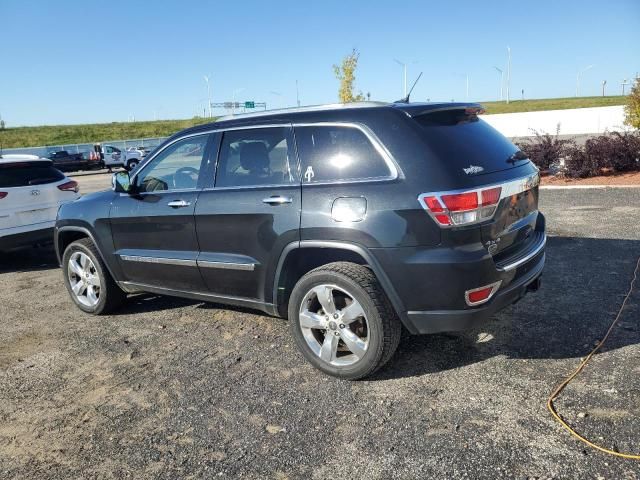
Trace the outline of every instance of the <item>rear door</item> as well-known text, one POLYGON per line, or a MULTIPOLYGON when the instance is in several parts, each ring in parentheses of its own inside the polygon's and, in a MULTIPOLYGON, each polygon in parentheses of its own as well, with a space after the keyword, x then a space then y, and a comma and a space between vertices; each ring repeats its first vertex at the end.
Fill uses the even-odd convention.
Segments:
POLYGON ((77 185, 70 183, 70 188, 64 189, 58 188, 69 182, 63 174, 52 166, 50 161, 37 161, 39 162, 0 163, 0 235, 18 227, 43 228, 50 226, 55 221, 59 205, 66 201, 71 201, 77 198, 77 185))
POLYGON ((299 240, 301 194, 291 128, 289 125, 248 128, 224 131, 221 138, 215 183, 201 193, 195 211, 197 236, 201 251, 198 262, 203 277, 210 292, 219 296, 240 298, 251 301, 271 303, 272 282, 280 254, 288 243, 299 240))
POLYGON ((208 166, 210 134, 201 134, 180 139, 167 146, 145 165, 132 180, 136 186, 136 194, 119 194, 113 201, 110 213, 114 248, 127 282, 182 291, 202 292, 205 288, 196 263, 199 250, 195 232, 194 211, 201 186, 200 171, 208 166))

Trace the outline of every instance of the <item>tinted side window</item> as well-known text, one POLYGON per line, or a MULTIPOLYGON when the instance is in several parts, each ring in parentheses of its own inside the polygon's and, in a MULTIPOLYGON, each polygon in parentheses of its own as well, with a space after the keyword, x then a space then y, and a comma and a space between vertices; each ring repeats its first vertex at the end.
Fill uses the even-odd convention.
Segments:
POLYGON ((19 187, 35 185, 39 185, 57 182, 65 178, 61 172, 49 165, 19 164, 9 164, 7 165, 0 165, 0 188, 19 187))
POLYGON ((199 172, 209 136, 201 135, 180 140, 168 147, 156 156, 136 177, 136 183, 140 192, 197 189, 199 172))
POLYGON ((291 148, 289 137, 289 127, 274 127, 272 128, 263 128, 228 131, 224 133, 220 150, 215 186, 220 187, 275 185, 295 183, 294 175, 292 171, 291 148))
POLYGON ((304 183, 312 183, 334 181, 370 179, 388 177, 391 173, 384 159, 364 133, 359 128, 344 126, 319 126, 299 127, 295 128, 296 141, 301 164, 301 171, 304 183))

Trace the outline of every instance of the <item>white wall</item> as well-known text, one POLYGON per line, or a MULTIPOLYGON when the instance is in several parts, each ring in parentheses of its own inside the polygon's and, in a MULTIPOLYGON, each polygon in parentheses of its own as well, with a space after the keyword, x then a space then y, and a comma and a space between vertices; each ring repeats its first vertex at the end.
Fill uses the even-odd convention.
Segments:
POLYGON ((532 136, 535 132, 555 134, 558 124, 560 124, 560 135, 603 133, 605 131, 621 131, 625 129, 624 124, 624 106, 611 106, 609 107, 601 107, 514 113, 486 115, 480 117, 508 137, 515 137, 532 136))

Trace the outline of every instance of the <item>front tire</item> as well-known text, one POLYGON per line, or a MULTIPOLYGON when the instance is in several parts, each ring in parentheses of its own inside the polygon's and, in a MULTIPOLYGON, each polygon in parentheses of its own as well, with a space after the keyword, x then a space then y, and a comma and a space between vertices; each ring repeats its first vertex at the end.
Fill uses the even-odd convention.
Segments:
POLYGON ((372 374, 389 361, 398 346, 402 329, 401 324, 371 269, 349 262, 335 262, 315 269, 303 276, 294 287, 289 302, 288 314, 291 332, 298 347, 306 359, 316 368, 332 376, 353 381, 372 374))
POLYGON ((129 160, 126 165, 126 169, 130 172, 131 172, 136 168, 139 163, 139 161, 137 160, 129 160))
POLYGON ((65 286, 77 307, 87 313, 98 315, 109 313, 122 305, 127 295, 117 286, 101 258, 97 249, 90 239, 86 238, 72 243, 65 249, 62 260, 62 266, 65 286))

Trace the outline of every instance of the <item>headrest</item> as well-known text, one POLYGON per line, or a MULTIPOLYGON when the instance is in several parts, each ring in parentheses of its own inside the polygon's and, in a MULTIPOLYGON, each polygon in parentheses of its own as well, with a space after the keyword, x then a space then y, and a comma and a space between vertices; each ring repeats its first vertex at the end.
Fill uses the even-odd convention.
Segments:
POLYGON ((240 163, 243 169, 253 172, 263 170, 267 170, 270 162, 268 152, 265 143, 261 142, 251 142, 249 143, 245 143, 241 145, 240 156, 240 163))

